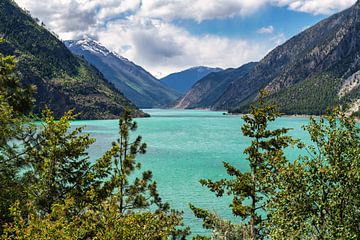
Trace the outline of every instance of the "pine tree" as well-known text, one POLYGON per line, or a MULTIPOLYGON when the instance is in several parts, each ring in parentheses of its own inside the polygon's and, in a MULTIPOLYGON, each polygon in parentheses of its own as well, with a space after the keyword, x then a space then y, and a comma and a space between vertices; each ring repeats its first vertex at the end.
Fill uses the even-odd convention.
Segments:
POLYGON ((141 236, 148 236, 155 239, 170 237, 174 239, 185 239, 189 232, 188 228, 182 229, 178 227, 183 226, 181 213, 171 209, 168 204, 162 202, 157 191, 156 182, 152 180, 152 175, 150 171, 143 172, 140 177, 136 177, 136 170, 140 170, 141 164, 135 160, 138 153, 145 154, 146 145, 142 141, 140 136, 131 141, 131 132, 135 131, 137 126, 132 119, 130 111, 126 110, 121 116, 119 122, 119 138, 105 154, 93 164, 89 162, 86 150, 94 140, 87 134, 82 133, 83 127, 70 130, 70 122, 75 116, 70 112, 66 113, 59 121, 55 121, 51 110, 45 110, 42 126, 35 131, 34 141, 27 143, 26 153, 24 157, 28 163, 24 177, 29 195, 25 211, 20 206, 18 202, 12 208, 12 217, 15 223, 7 224, 5 230, 5 237, 14 236, 18 239, 41 239, 41 235, 52 237, 58 234, 62 235, 65 239, 77 236, 82 239, 118 239, 141 239, 141 236), (63 229, 67 229, 67 232, 62 234, 63 229), (22 217, 27 214, 27 218, 22 217), (157 209, 153 210, 156 205, 157 209))
MULTIPOLYGON (((268 124, 280 116, 274 105, 267 104, 264 99, 266 92, 262 91, 260 95, 256 106, 251 107, 250 114, 243 117, 245 123, 242 127, 243 135, 252 139, 251 145, 245 149, 245 153, 249 162, 250 168, 250 172, 242 172, 228 163, 224 162, 224 166, 231 179, 222 179, 218 181, 206 180, 200 180, 201 184, 208 187, 213 192, 215 192, 218 198, 226 194, 233 196, 231 207, 234 215, 241 217, 245 224, 245 227, 250 233, 243 233, 253 239, 262 239, 266 233, 264 227, 266 206, 268 202, 276 192, 277 173, 287 161, 284 155, 283 149, 297 142, 290 137, 285 135, 290 129, 284 128, 270 130, 268 124)), ((196 216, 209 221, 208 212, 190 205, 196 216)), ((242 239, 240 235, 238 239, 242 239)))
POLYGON ((142 142, 141 136, 137 136, 133 141, 130 137, 131 132, 137 131, 137 123, 133 121, 131 112, 129 109, 125 109, 121 115, 119 121, 119 137, 112 147, 105 155, 112 156, 112 161, 107 163, 112 165, 110 177, 112 179, 106 184, 111 188, 110 192, 115 192, 114 198, 116 198, 118 202, 119 210, 122 214, 130 213, 138 209, 147 209, 152 205, 157 205, 159 209, 167 211, 169 208, 168 204, 163 204, 157 190, 157 183, 152 180, 152 171, 145 171, 138 175, 136 171, 141 169, 141 163, 136 160, 137 154, 145 154, 146 150, 146 144, 142 142), (131 180, 131 177, 135 175, 138 176, 131 180))
MULTIPOLYGON (((31 96, 34 89, 31 85, 24 89, 14 74, 15 64, 15 60, 13 56, 5 56, 0 53, 0 184, 1 188, 0 195, 0 233, 4 222, 8 222, 10 218, 9 215, 9 208, 12 202, 23 197, 23 189, 18 176, 20 166, 24 164, 17 156, 21 151, 19 144, 24 140, 22 133, 25 129, 23 124, 26 120, 24 115, 31 111, 33 100, 31 96)), ((4 40, 0 38, 0 45, 4 40)))
POLYGON ((89 174, 90 164, 88 155, 86 151, 95 140, 90 137, 89 134, 82 134, 83 127, 76 128, 73 130, 70 129, 70 121, 75 119, 76 115, 71 111, 67 112, 60 120, 56 121, 51 111, 47 109, 43 112, 42 123, 39 127, 34 128, 32 132, 27 134, 32 138, 24 143, 26 153, 22 156, 27 165, 24 169, 23 180, 26 184, 29 197, 38 213, 43 215, 51 212, 53 204, 58 203, 62 203, 65 198, 70 195, 80 200, 88 189, 84 184, 85 177, 89 174))

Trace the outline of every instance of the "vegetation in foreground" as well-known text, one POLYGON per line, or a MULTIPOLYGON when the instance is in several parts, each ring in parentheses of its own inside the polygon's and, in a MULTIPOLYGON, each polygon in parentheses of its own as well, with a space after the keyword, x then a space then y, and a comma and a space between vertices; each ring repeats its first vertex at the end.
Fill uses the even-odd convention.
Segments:
MULTIPOLYGON (((244 151, 250 166, 250 172, 242 172, 229 164, 223 163, 230 178, 215 181, 211 180, 200 180, 201 184, 207 187, 219 197, 227 194, 234 197, 230 206, 235 216, 239 216, 241 220, 238 225, 222 219, 214 213, 189 205, 198 218, 203 219, 204 227, 213 230, 212 239, 356 239, 360 236, 360 131, 353 118, 349 118, 336 109, 318 120, 311 118, 309 124, 305 127, 314 145, 307 146, 300 141, 287 136, 289 129, 272 129, 267 126, 279 116, 275 106, 264 102, 265 93, 262 92, 257 106, 251 106, 250 114, 243 117, 245 123, 242 128, 243 135, 252 138, 251 145, 244 151), (290 146, 304 148, 308 154, 299 157, 295 162, 288 161, 284 154, 284 149, 290 146)), ((198 236, 193 239, 210 239, 210 238, 198 236)))
MULTIPOLYGON (((89 135, 82 133, 83 128, 70 129, 70 121, 77 117, 71 112, 66 113, 59 121, 55 121, 52 112, 46 108, 43 112, 43 123, 40 127, 28 124, 32 101, 33 88, 23 89, 13 74, 14 58, 0 55, 0 187, 0 234, 3 239, 185 239, 190 230, 183 226, 180 212, 171 209, 167 203, 163 203, 157 191, 157 186, 150 171, 139 172, 141 165, 136 159, 137 154, 145 154, 146 146, 138 136, 135 140, 129 136, 137 129, 129 111, 123 113, 119 121, 119 138, 95 164, 90 164, 87 150, 94 141, 89 135)), ((353 120, 336 110, 331 114, 318 120, 312 119, 307 128, 314 146, 307 146, 287 135, 289 129, 271 129, 267 126, 280 115, 274 106, 268 104, 261 98, 257 106, 253 106, 249 115, 244 116, 245 124, 242 128, 243 135, 252 138, 252 144, 245 150, 251 171, 243 172, 224 162, 229 178, 216 181, 210 180, 200 181, 219 197, 228 194, 234 197, 230 207, 235 215, 240 217, 239 223, 231 223, 208 211, 190 206, 196 216, 203 219, 205 227, 213 230, 212 239, 358 239, 360 230, 360 152, 359 129, 353 120), (309 154, 289 163, 284 154, 284 149, 291 146, 298 146, 307 150, 309 154)), ((198 236, 193 239, 210 239, 198 236)))
POLYGON ((42 122, 40 126, 29 124, 28 112, 32 103, 31 90, 22 89, 19 82, 13 75, 14 59, 0 55, 0 113, 0 183, 2 187, 0 194, 0 233, 2 239, 168 239, 184 239, 190 231, 183 227, 181 213, 170 208, 169 204, 163 202, 157 191, 157 184, 152 179, 151 171, 140 172, 141 164, 136 161, 136 155, 146 153, 146 146, 139 135, 132 141, 131 133, 136 131, 137 125, 133 120, 131 110, 124 111, 119 120, 119 138, 102 157, 93 164, 90 163, 87 150, 94 141, 88 134, 83 134, 83 128, 70 129, 70 121, 75 119, 76 115, 71 111, 66 113, 59 121, 55 121, 53 114, 48 108, 43 111, 42 122))

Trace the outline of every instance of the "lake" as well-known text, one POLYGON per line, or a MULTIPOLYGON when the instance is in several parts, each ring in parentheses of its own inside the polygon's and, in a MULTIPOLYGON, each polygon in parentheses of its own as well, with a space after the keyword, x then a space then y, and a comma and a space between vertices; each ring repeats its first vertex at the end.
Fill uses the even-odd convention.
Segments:
MULTIPOLYGON (((134 136, 141 135, 148 146, 146 154, 137 159, 143 163, 143 170, 151 170, 156 181, 162 198, 170 203, 173 208, 184 211, 184 220, 186 225, 190 226, 194 235, 208 232, 201 227, 201 220, 196 219, 188 207, 189 203, 215 212, 219 215, 238 223, 240 218, 234 218, 229 207, 230 198, 218 198, 206 188, 201 186, 199 182, 201 178, 219 179, 227 176, 223 166, 222 162, 227 161, 242 170, 248 170, 248 164, 242 152, 251 141, 243 136, 240 129, 243 123, 241 117, 225 115, 221 112, 216 112, 196 110, 167 110, 151 109, 143 111, 150 113, 152 118, 135 119, 139 126, 134 136)), ((111 142, 116 140, 118 132, 118 120, 94 120, 92 121, 75 121, 72 125, 86 125, 86 131, 98 140, 89 150, 91 158, 94 160, 101 156, 111 146, 111 142)), ((301 128, 309 122, 307 118, 283 117, 272 123, 271 127, 283 127, 292 128, 290 135, 308 141, 309 137, 301 128)), ((301 152, 297 150, 291 149, 287 153, 288 158, 294 160, 301 152)))

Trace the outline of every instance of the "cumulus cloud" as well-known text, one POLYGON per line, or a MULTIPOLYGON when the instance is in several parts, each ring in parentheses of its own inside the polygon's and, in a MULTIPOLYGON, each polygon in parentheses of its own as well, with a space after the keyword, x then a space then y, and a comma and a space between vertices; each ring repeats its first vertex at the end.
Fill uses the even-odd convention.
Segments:
POLYGON ((96 33, 97 29, 103 27, 107 20, 129 12, 135 12, 140 6, 141 0, 80 0, 49 0, 45 1, 29 0, 16 0, 20 7, 24 8, 30 11, 33 16, 37 17, 46 24, 48 28, 54 31, 65 39, 72 39, 81 37, 85 35, 92 35, 96 33))
POLYGON ((270 25, 271 26, 263 27, 257 30, 258 33, 263 34, 270 34, 274 32, 274 27, 270 25))
POLYGON ((276 0, 273 2, 280 6, 285 6, 292 10, 297 11, 309 13, 317 15, 322 14, 329 14, 346 8, 349 7, 357 1, 355 0, 276 0))
POLYGON ((200 22, 204 20, 220 18, 225 18, 237 16, 243 16, 250 15, 264 5, 269 0, 220 0, 216 1, 202 0, 175 0, 171 1, 157 0, 144 0, 139 14, 142 16, 158 18, 170 20, 175 19, 192 19, 200 22))
POLYGON ((276 45, 278 39, 274 39, 265 43, 258 43, 249 41, 245 39, 230 39, 213 35, 197 36, 192 35, 185 29, 161 21, 148 19, 147 21, 141 20, 133 20, 132 25, 125 21, 119 21, 111 23, 107 28, 98 33, 99 41, 110 48, 150 70, 155 75, 160 76, 187 68, 199 65, 214 66, 226 68, 231 67, 237 67, 244 63, 260 59, 268 50, 276 45))
POLYGON ((61 36, 68 38, 72 38, 87 33, 92 33, 105 24, 110 20, 119 18, 119 16, 125 17, 129 15, 144 18, 159 19, 163 21, 170 21, 176 19, 190 19, 200 22, 205 20, 221 18, 229 18, 237 16, 246 16, 252 14, 262 7, 268 4, 285 7, 295 11, 307 12, 314 14, 327 14, 341 10, 352 5, 357 0, 105 0, 49 0, 45 1, 29 0, 15 0, 19 5, 31 11, 33 15, 39 18, 47 24, 49 28, 55 31, 61 36))
MULTIPOLYGON (((356 0, 48 0, 44 1, 30 0, 15 0, 20 6, 29 10, 31 14, 45 23, 49 29, 55 32, 63 39, 77 39, 87 36, 95 38, 111 49, 143 66, 156 75, 161 75, 196 65, 203 65, 223 67, 237 67, 248 61, 258 60, 270 49, 283 42, 285 38, 283 34, 279 34, 263 42, 253 42, 249 39, 233 38, 227 38, 223 36, 209 35, 196 36, 191 34, 186 30, 173 24, 173 20, 182 19, 188 19, 200 22, 211 19, 220 19, 236 17, 245 17, 254 13, 268 4, 288 8, 295 11, 307 12, 313 14, 326 14, 349 7, 356 0)), ((274 33, 273 25, 258 29, 258 33, 274 33)))

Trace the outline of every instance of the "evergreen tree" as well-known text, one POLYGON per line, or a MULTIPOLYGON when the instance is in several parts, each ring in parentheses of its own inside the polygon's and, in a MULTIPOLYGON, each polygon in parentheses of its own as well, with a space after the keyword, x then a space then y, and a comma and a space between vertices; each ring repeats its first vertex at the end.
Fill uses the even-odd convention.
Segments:
MULTIPOLYGON (((150 211, 152 207, 156 207, 155 214, 161 214, 180 223, 181 221, 181 213, 170 208, 169 204, 163 202, 157 190, 157 182, 152 180, 152 171, 146 171, 139 173, 136 171, 141 169, 141 163, 136 160, 137 154, 144 154, 146 151, 146 144, 142 142, 141 136, 137 136, 133 141, 130 134, 137 130, 137 123, 133 121, 132 113, 129 109, 125 109, 119 120, 119 137, 110 150, 105 154, 106 158, 100 164, 108 167, 110 175, 108 177, 109 181, 105 182, 103 188, 102 192, 105 192, 110 193, 110 199, 118 208, 121 215, 128 215, 135 212, 150 211)), ((189 232, 189 228, 181 229, 174 228, 172 234, 173 238, 184 238, 189 232)))
POLYGON ((146 144, 142 142, 141 136, 137 136, 134 140, 130 139, 130 133, 136 131, 137 127, 137 123, 133 121, 131 111, 126 108, 119 120, 119 137, 110 151, 113 155, 112 161, 113 168, 111 174, 111 186, 113 187, 112 191, 116 193, 115 196, 117 198, 120 212, 124 214, 131 212, 137 209, 145 209, 154 204, 158 206, 162 210, 168 210, 169 208, 168 204, 163 204, 157 190, 157 183, 152 180, 152 171, 144 171, 132 181, 130 177, 136 174, 136 170, 141 170, 141 163, 136 160, 136 154, 144 154, 146 151, 146 144))
MULTIPOLYGON (((34 87, 23 88, 14 74, 15 62, 14 57, 10 56, 5 56, 0 53, 0 184, 1 188, 0 195, 0 233, 4 222, 8 222, 10 218, 9 215, 9 208, 12 202, 22 198, 23 189, 18 176, 19 168, 23 163, 23 162, 19 160, 18 155, 21 151, 19 144, 24 140, 22 132, 26 129, 23 124, 26 120, 24 115, 31 111, 33 101, 31 95, 34 90, 34 87)), ((0 38, 0 45, 4 40, 0 38)))
POLYGON ((28 195, 24 202, 14 201, 15 205, 11 208, 13 221, 5 226, 5 239, 43 239, 43 235, 52 238, 56 236, 61 236, 65 239, 70 239, 75 236, 79 239, 141 239, 141 236, 149 236, 149 239, 161 239, 169 236, 175 239, 184 239, 189 232, 188 228, 182 229, 178 227, 183 226, 181 213, 171 209, 168 204, 162 202, 157 191, 156 182, 152 181, 152 175, 150 171, 146 171, 139 177, 134 176, 136 169, 140 169, 141 165, 136 160, 136 154, 145 152, 146 145, 141 142, 141 136, 131 142, 130 133, 136 130, 137 125, 132 119, 130 111, 125 111, 119 121, 119 139, 104 155, 93 164, 89 162, 87 150, 94 141, 88 134, 82 134, 83 127, 70 129, 70 121, 76 117, 72 112, 66 113, 59 121, 55 121, 51 110, 45 110, 42 124, 30 131, 31 140, 25 143, 25 151, 22 157, 27 164, 24 169, 23 182, 28 195), (157 206, 157 211, 152 211, 152 205, 157 206))
POLYGON ((44 112, 41 126, 34 128, 34 130, 30 135, 32 139, 24 143, 26 154, 22 155, 27 166, 24 169, 23 181, 27 184, 27 193, 38 213, 43 214, 50 213, 53 204, 60 203, 69 195, 74 197, 79 201, 83 198, 86 191, 88 190, 84 184, 84 180, 89 172, 90 164, 88 155, 86 151, 94 141, 88 134, 82 134, 83 126, 72 130, 70 128, 70 121, 75 119, 76 116, 71 111, 66 113, 59 121, 55 121, 53 114, 48 108, 44 112))
MULTIPOLYGON (((227 172, 232 179, 222 179, 218 181, 206 180, 200 180, 201 184, 206 186, 219 197, 225 194, 232 195, 233 199, 231 206, 233 214, 240 217, 245 222, 248 227, 249 232, 248 234, 251 239, 262 239, 266 233, 264 226, 264 217, 267 203, 276 192, 277 175, 279 170, 287 161, 284 155, 283 149, 296 142, 290 137, 285 135, 290 129, 283 128, 272 130, 268 129, 268 124, 280 116, 274 105, 265 103, 264 99, 266 92, 262 91, 258 100, 257 105, 251 107, 250 114, 243 117, 245 123, 242 127, 242 131, 244 135, 252 139, 251 145, 245 149, 244 153, 248 156, 247 159, 250 165, 250 172, 242 172, 235 167, 225 162, 224 166, 227 172)), ((196 216, 205 220, 209 219, 207 212, 190 205, 196 216)))
POLYGON ((279 191, 276 197, 271 200, 269 211, 271 215, 269 225, 271 232, 271 238, 276 239, 359 239, 360 227, 360 139, 359 135, 360 131, 354 120, 335 110, 334 112, 317 120, 312 118, 306 128, 314 145, 308 147, 308 154, 293 163, 289 163, 280 173, 279 191))

